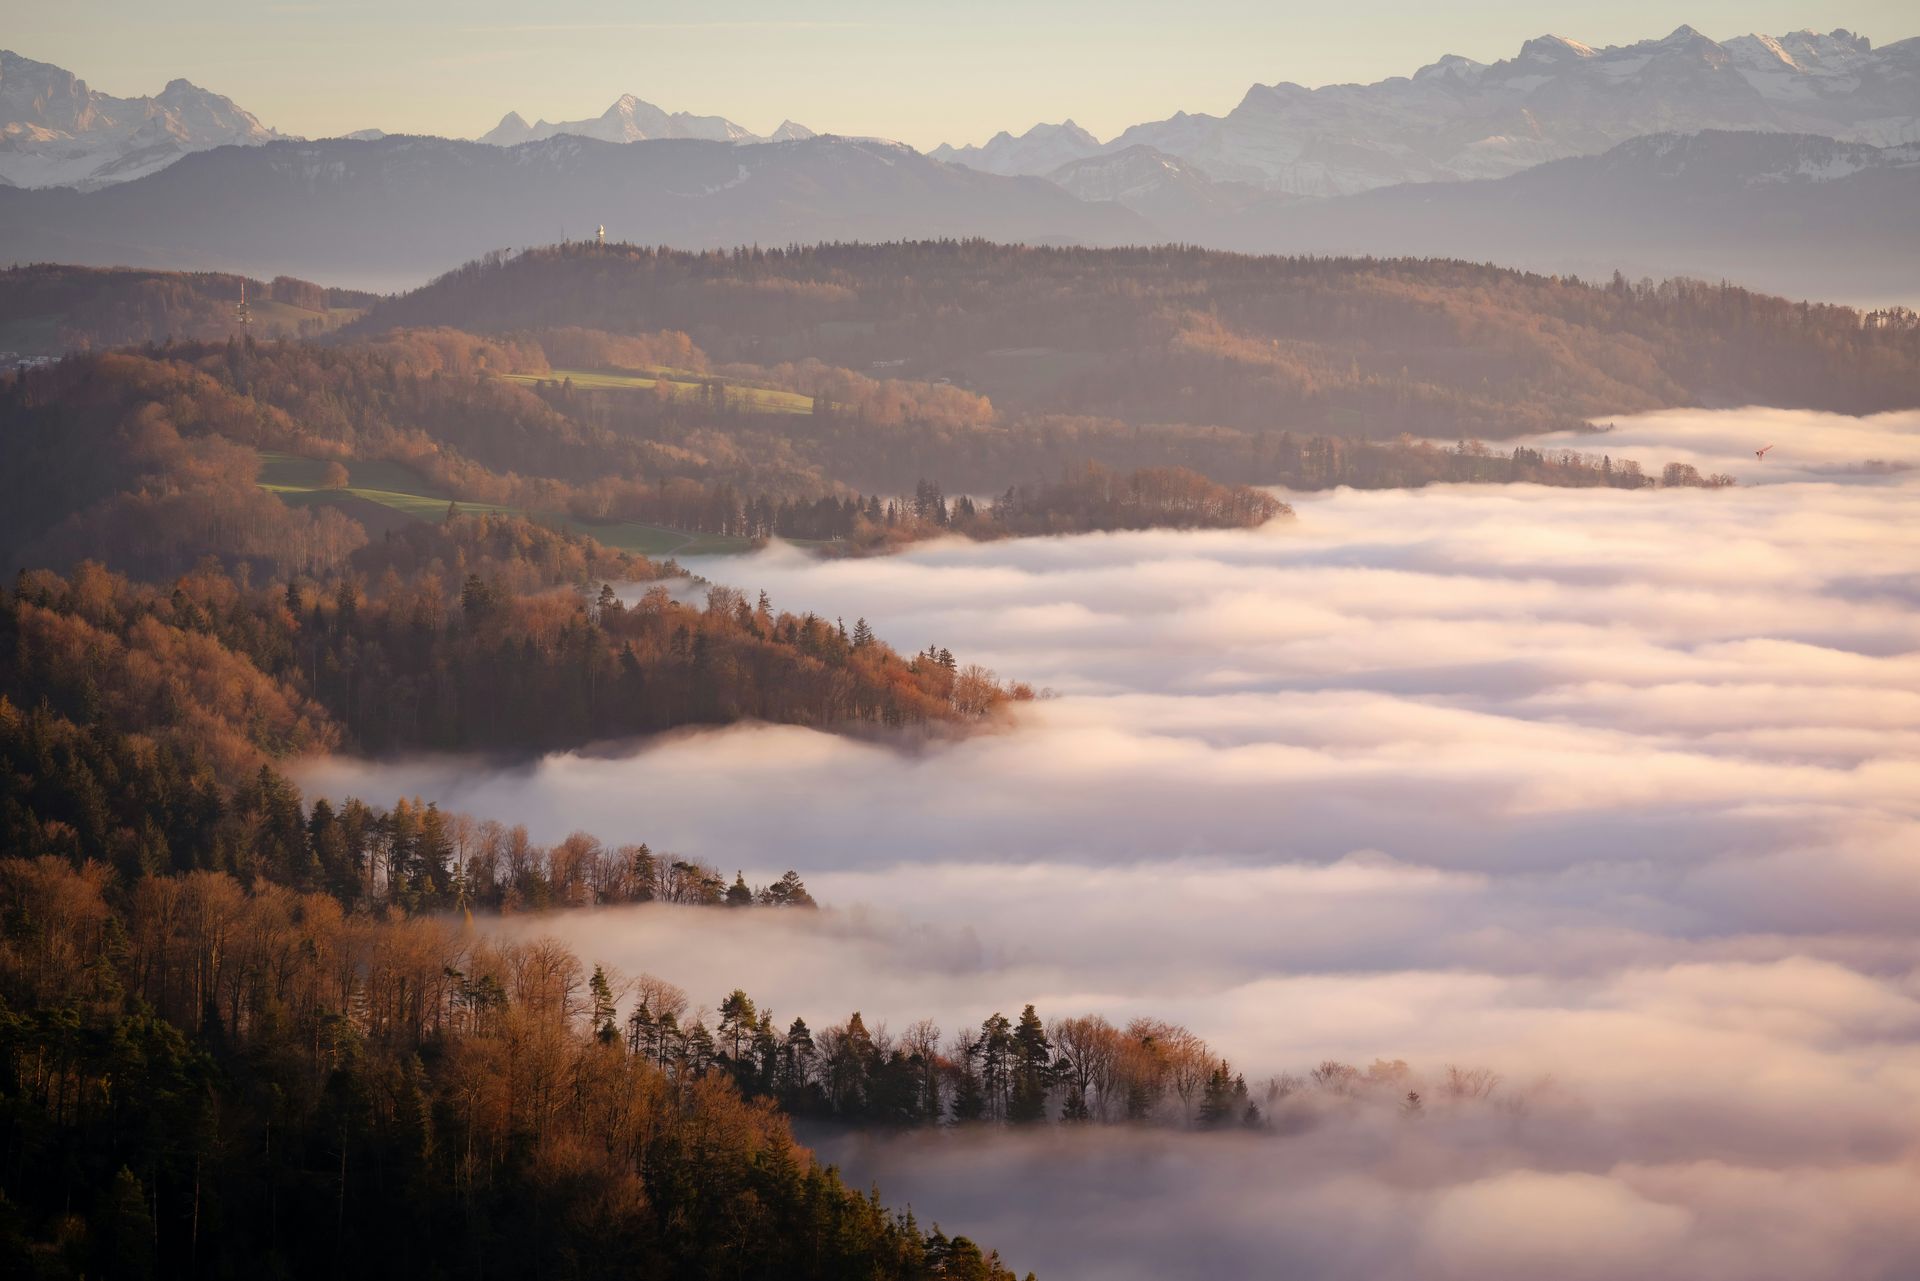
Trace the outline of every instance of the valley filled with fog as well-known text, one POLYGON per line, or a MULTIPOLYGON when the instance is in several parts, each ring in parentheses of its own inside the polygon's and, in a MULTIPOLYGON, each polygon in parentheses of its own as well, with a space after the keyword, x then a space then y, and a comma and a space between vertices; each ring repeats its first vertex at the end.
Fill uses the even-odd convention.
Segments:
POLYGON ((955 5, 822 3, 667 16, 567 0, 530 12, 288 4, 248 15, 25 2, 0 54, 0 1277, 713 1281, 1920 1281, 1920 219, 1920 6, 1817 3, 1793 15, 1648 6, 1040 6, 998 23, 955 5))
POLYGON ((682 853, 764 882, 796 867, 826 910, 778 915, 642 906, 485 921, 480 929, 561 936, 588 960, 674 982, 708 1005, 741 986, 781 1018, 964 1028, 1032 1001, 1042 1015, 1159 1016, 1187 1024, 1245 1072, 1252 1087, 1326 1061, 1406 1061, 1380 1078, 1430 1101, 1419 1115, 1308 1087, 1273 1099, 1271 1133, 1131 1131, 807 1136, 828 1158, 1050 1277, 1153 1276, 1287 1258, 1290 1276, 1380 1275, 1420 1258, 1428 1276, 1876 1276, 1920 1255, 1920 942, 1920 525, 1920 414, 1858 418, 1734 409, 1620 419, 1611 433, 1535 442, 1733 472, 1738 489, 1634 491, 1508 485, 1286 495, 1298 516, 1249 531, 1146 532, 919 546, 894 556, 826 561, 789 547, 688 563, 706 579, 854 625, 856 614, 904 651, 935 645, 1052 692, 988 732, 897 741, 748 724, 490 768, 469 759, 323 760, 298 772, 309 795, 419 796, 559 838, 578 828, 682 853), (1499 1073, 1488 1099, 1451 1100, 1442 1084, 1450 1064, 1499 1073))

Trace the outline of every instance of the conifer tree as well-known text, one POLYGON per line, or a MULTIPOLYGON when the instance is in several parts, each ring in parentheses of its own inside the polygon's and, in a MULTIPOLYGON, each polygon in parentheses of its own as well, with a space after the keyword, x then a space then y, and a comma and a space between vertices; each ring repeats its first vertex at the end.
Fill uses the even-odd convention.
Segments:
POLYGON ((601 965, 596 963, 589 982, 590 1006, 590 1020, 595 1035, 603 1044, 615 1044, 619 1038, 614 1022, 616 1010, 611 985, 601 965))
POLYGON ((1010 1094, 1007 1115, 1009 1121, 1024 1124, 1045 1120, 1047 1096, 1054 1079, 1050 1045, 1043 1026, 1032 1004, 1027 1004, 1011 1034, 1010 1094))
POLYGON ((754 1003, 743 989, 736 989, 720 1003, 719 1026, 720 1040, 725 1049, 728 1061, 737 1066, 743 1061, 745 1048, 751 1043, 757 1020, 754 1003))

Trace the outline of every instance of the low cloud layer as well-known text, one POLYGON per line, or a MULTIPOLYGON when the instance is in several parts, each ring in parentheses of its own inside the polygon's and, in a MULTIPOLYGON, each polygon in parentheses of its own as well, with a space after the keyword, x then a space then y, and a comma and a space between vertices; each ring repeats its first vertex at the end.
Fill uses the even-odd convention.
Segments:
POLYGON ((1773 410, 1623 420, 1606 449, 1781 483, 1647 493, 1495 487, 1298 496, 1299 520, 1254 532, 1126 535, 926 547, 889 559, 818 563, 786 548, 697 568, 781 605, 867 620, 902 649, 934 644, 1057 691, 1003 732, 905 749, 787 728, 739 727, 502 771, 445 761, 314 767, 309 789, 383 799, 405 790, 558 837, 575 828, 675 849, 764 880, 795 866, 830 910, 807 916, 631 909, 510 923, 511 930, 562 931, 589 957, 675 981, 710 1003, 738 984, 787 1019, 939 1020, 948 1031, 1031 999, 1044 1015, 1153 1013, 1187 1022, 1254 1078, 1332 1058, 1493 1064, 1534 1102, 1522 1113, 1416 1122, 1334 1118, 1301 1134, 1253 1138, 1123 1134, 820 1140, 837 1160, 1052 1278, 1150 1275, 1892 1277, 1920 1269, 1920 1242, 1906 1215, 1920 1186, 1920 521, 1920 475, 1867 464, 1920 464, 1920 414, 1857 421, 1773 410))

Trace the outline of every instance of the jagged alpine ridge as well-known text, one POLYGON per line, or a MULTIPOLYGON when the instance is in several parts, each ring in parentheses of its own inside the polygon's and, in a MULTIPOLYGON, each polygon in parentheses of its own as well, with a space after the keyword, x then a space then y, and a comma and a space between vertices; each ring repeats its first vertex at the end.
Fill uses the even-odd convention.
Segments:
POLYGON ((282 137, 228 99, 177 78, 152 97, 118 98, 98 91, 62 68, 0 49, 0 185, 97 187, 133 179, 163 168, 190 152, 228 144, 253 145, 282 137))
POLYGON ((724 117, 666 111, 629 93, 618 99, 599 117, 567 122, 538 121, 530 126, 518 112, 509 111, 493 129, 480 136, 478 141, 506 147, 566 134, 619 143, 665 139, 689 139, 744 143, 800 140, 816 136, 813 130, 788 119, 768 135, 759 135, 724 117))
POLYGON ((1528 40, 1514 57, 1487 65, 1450 54, 1413 73, 1365 85, 1255 85, 1225 117, 1184 113, 1134 126, 1104 144, 1074 124, 1038 125, 1019 137, 1003 132, 981 147, 937 147, 932 156, 1002 174, 1049 174, 1068 162, 1145 146, 1189 163, 1206 176, 1298 195, 1343 195, 1398 183, 1500 177, 1547 161, 1596 153, 1644 133, 1731 129, 1806 133, 1881 146, 1920 141, 1920 38, 1876 48, 1847 30, 1742 36, 1719 43, 1684 25, 1663 39, 1599 48, 1554 35, 1528 40))

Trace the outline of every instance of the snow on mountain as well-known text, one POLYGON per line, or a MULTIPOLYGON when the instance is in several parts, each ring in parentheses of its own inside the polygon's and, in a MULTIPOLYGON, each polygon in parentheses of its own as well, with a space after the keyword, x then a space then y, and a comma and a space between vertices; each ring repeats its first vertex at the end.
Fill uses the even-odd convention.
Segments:
POLYGON ((798 140, 815 136, 813 131, 788 119, 769 136, 760 136, 725 118, 680 112, 670 113, 631 94, 623 95, 599 117, 574 121, 550 122, 543 119, 531 126, 516 112, 508 112, 494 129, 480 136, 479 142, 508 147, 567 134, 618 143, 663 139, 692 139, 741 143, 798 140))
POLYGON ((1873 169, 1907 169, 1920 163, 1920 143, 1885 148, 1813 135, 1796 135, 1762 132, 1706 132, 1693 134, 1661 134, 1635 138, 1585 162, 1585 168, 1596 176, 1625 172, 1641 175, 1752 186, 1794 181, 1825 182, 1873 169))
POLYGON ((1920 236, 1911 211, 1920 207, 1920 143, 1883 148, 1819 136, 1763 131, 1706 131, 1638 136, 1597 155, 1565 158, 1496 180, 1398 185, 1332 199, 1286 200, 1269 194, 1215 234, 1210 244, 1252 252, 1452 257, 1603 279, 1618 269, 1631 278, 1677 275, 1719 279, 1797 297, 1863 300, 1910 299, 1920 292, 1920 236))
POLYGON ((1004 132, 982 147, 943 147, 930 154, 1002 174, 1049 174, 1069 160, 1141 146, 1187 162, 1208 177, 1297 195, 1334 196, 1402 183, 1501 177, 1558 158, 1597 154, 1627 139, 1655 132, 1758 130, 1810 134, 1882 146, 1920 140, 1920 38, 1878 48, 1847 30, 1745 36, 1719 43, 1684 25, 1662 39, 1600 48, 1553 34, 1526 41, 1512 58, 1488 64, 1449 54, 1406 77, 1309 89, 1292 83, 1257 85, 1224 117, 1184 113, 1131 127, 1101 147, 1075 126, 1038 126, 1018 138, 1004 132))
POLYGON ((0 49, 0 181, 19 187, 73 186, 85 189, 133 179, 164 167, 185 154, 227 144, 258 144, 282 137, 228 99, 176 78, 152 97, 119 98, 95 91, 65 69, 0 49))
POLYGON ((944 144, 929 153, 935 159, 951 163, 959 163, 984 172, 1005 175, 1027 175, 1044 174, 1064 164, 1096 154, 1102 149, 1097 139, 1070 119, 1058 124, 1037 124, 1017 138, 1004 130, 983 145, 958 147, 944 144))
POLYGON ((1046 175, 1049 180, 1084 201, 1116 203, 1146 219, 1166 239, 1195 243, 1213 242, 1234 231, 1234 219, 1267 193, 1242 183, 1213 181, 1191 164, 1142 144, 1071 161, 1046 175))

